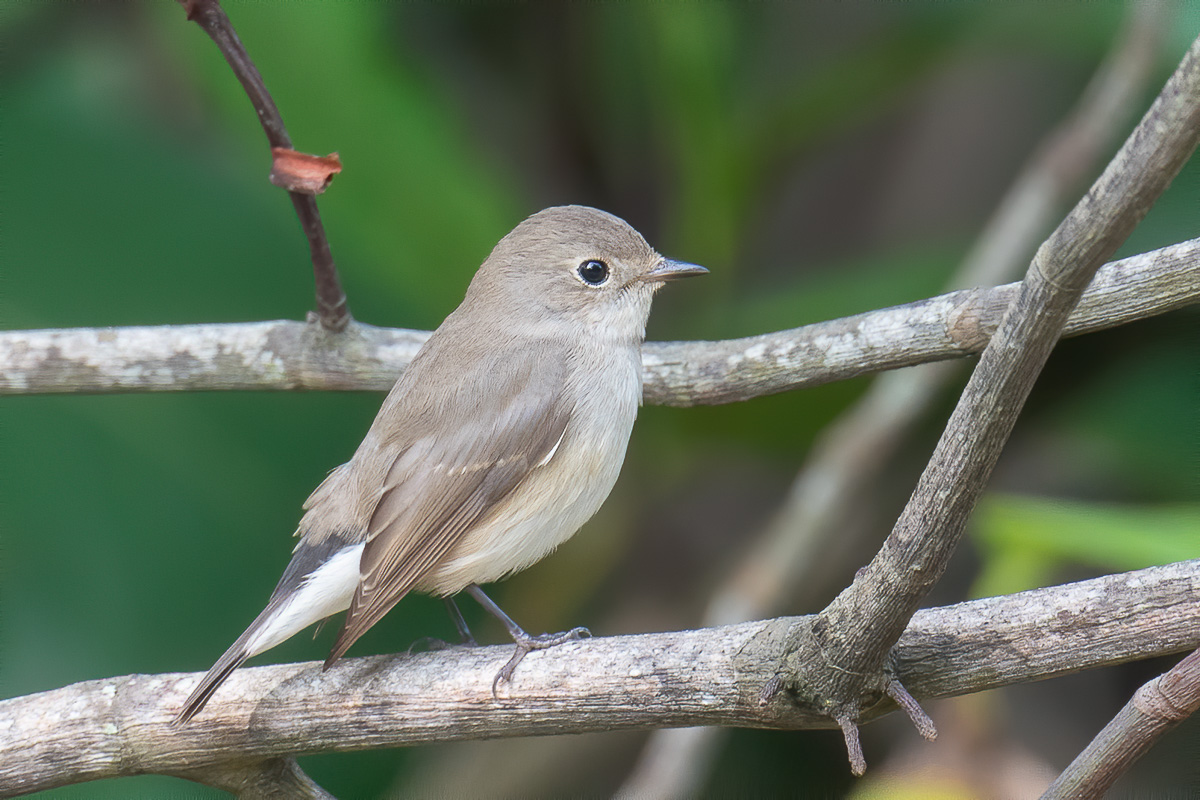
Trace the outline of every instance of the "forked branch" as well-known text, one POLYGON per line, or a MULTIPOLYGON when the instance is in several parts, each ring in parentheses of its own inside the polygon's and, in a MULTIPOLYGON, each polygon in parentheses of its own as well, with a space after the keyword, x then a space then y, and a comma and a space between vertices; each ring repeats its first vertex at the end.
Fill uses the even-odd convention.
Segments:
MULTIPOLYGON (((344 335, 333 336, 318 327, 298 322, 275 321, 254 323, 0 332, 0 394, 226 390, 388 390, 429 334, 424 331, 378 328, 355 322, 344 335)), ((960 291, 909 304, 758 336, 720 341, 647 342, 643 352, 646 403, 679 406, 727 403, 916 364, 962 358, 982 350, 1019 286, 1013 285, 960 291)), ((1083 334, 1162 314, 1200 301, 1200 238, 1111 263, 1100 271, 1067 324, 1065 335, 1083 334)))
POLYGON ((919 604, 943 574, 1034 383, 1076 305, 1098 269, 1130 233, 1194 151, 1200 136, 1200 42, 1197 38, 1145 116, 1094 185, 1038 251, 1016 296, 982 355, 911 498, 879 553, 809 627, 797 628, 779 670, 793 677, 788 685, 829 710, 832 716, 844 722, 874 705, 895 677, 886 664, 891 646, 898 640, 919 604))
MULTIPOLYGON (((827 728, 833 724, 822 708, 800 702, 760 705, 758 692, 773 672, 772 658, 796 626, 812 625, 814 617, 799 617, 680 632, 594 638, 531 654, 497 701, 491 691, 495 671, 511 654, 511 646, 456 648, 427 653, 349 659, 325 673, 317 661, 237 670, 202 714, 185 726, 172 721, 199 674, 134 675, 87 682, 0 702, 0 795, 20 794, 93 779, 143 773, 178 775, 226 786, 235 780, 265 781, 290 756, 470 739, 705 724, 771 728, 827 728)), ((1072 584, 921 611, 896 647, 895 675, 918 698, 961 694, 1200 647, 1200 559, 1072 584)), ((860 715, 859 720, 883 715, 896 707, 886 698, 860 715)))

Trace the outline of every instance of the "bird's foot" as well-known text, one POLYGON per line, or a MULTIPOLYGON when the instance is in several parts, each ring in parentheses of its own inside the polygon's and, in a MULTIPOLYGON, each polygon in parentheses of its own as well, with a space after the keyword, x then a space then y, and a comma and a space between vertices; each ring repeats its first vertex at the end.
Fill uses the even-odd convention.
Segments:
POLYGON ((569 631, 552 634, 531 635, 519 629, 517 633, 511 632, 517 648, 512 657, 497 673, 493 682, 493 697, 498 699, 498 688, 501 682, 511 682, 515 670, 528 653, 553 647, 572 641, 590 637, 592 633, 586 628, 578 627, 569 631))

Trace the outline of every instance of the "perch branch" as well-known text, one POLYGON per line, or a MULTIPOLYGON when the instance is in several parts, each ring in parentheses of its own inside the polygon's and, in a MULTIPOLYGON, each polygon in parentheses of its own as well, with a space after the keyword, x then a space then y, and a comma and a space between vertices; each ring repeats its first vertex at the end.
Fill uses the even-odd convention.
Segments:
MULTIPOLYGON (((832 551, 851 553, 867 531, 847 537, 847 521, 859 498, 877 495, 874 487, 897 448, 961 369, 955 361, 884 373, 821 433, 777 512, 721 586, 713 594, 701 623, 710 626, 765 618, 784 613, 802 589, 807 597, 819 596, 832 551)), ((1073 111, 1047 135, 1023 167, 946 288, 997 285, 1021 273, 1075 187, 1097 169, 1105 150, 1127 124, 1148 84, 1165 26, 1164 9, 1154 4, 1137 4, 1073 111)), ((726 728, 655 730, 619 794, 626 797, 684 798, 694 796, 703 784, 715 750, 728 734, 726 728)))
MULTIPOLYGON (((228 765, 322 752, 345 751, 454 740, 702 724, 773 728, 831 727, 824 710, 799 704, 759 704, 759 690, 772 674, 772 660, 793 627, 808 618, 785 618, 691 631, 590 639, 531 654, 498 700, 493 699, 490 679, 511 653, 511 646, 456 648, 421 654, 354 658, 325 673, 318 661, 237 670, 202 715, 184 727, 171 721, 200 674, 135 675, 91 681, 0 702, 0 795, 24 793, 95 779, 145 773, 201 778, 228 765)), ((918 612, 896 649, 896 675, 914 695, 928 697, 962 694, 1200 647, 1200 559, 1123 574, 918 612)), ((886 699, 859 718, 876 718, 895 707, 886 699)))
MULTIPOLYGON (((300 322, 277 321, 255 323, 0 332, 0 394, 226 390, 388 390, 429 334, 422 331, 386 329, 355 323, 339 336, 300 322)), ((981 351, 1017 289, 1017 283, 999 287, 960 291, 901 306, 760 336, 712 342, 649 342, 643 348, 646 403, 680 406, 727 403, 916 364, 964 357, 981 351)), ((1200 238, 1111 263, 1099 272, 1069 322, 1064 335, 1083 334, 1158 315, 1200 301, 1200 238)))
POLYGON ((851 718, 876 702, 894 676, 887 675, 886 662, 892 642, 897 641, 918 605, 941 576, 1032 387, 1070 315, 1097 270, 1129 234, 1193 152, 1200 137, 1200 39, 1196 40, 1135 130, 1093 186, 1038 251, 1013 302, 982 355, 909 502, 878 554, 810 626, 798 627, 781 666, 781 672, 798 676, 790 686, 804 685, 807 696, 825 706, 833 717, 851 718), (812 665, 823 661, 829 666, 815 672, 812 665))

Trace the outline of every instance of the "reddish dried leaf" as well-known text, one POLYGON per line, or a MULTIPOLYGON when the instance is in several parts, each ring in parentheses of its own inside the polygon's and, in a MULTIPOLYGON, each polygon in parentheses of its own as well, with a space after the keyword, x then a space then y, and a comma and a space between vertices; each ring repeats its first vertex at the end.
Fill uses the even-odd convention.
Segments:
POLYGON ((272 148, 273 164, 269 179, 272 184, 289 191, 312 195, 321 194, 327 189, 334 176, 342 171, 342 166, 337 152, 323 157, 302 153, 286 148, 272 148))

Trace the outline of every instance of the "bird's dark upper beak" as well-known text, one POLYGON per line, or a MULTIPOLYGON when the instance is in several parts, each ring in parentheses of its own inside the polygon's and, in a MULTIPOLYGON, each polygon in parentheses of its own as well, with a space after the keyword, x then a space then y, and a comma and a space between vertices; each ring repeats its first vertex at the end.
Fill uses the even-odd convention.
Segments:
POLYGON ((652 281, 666 281, 686 277, 706 274, 710 271, 699 265, 663 258, 647 273, 646 278, 652 281))

